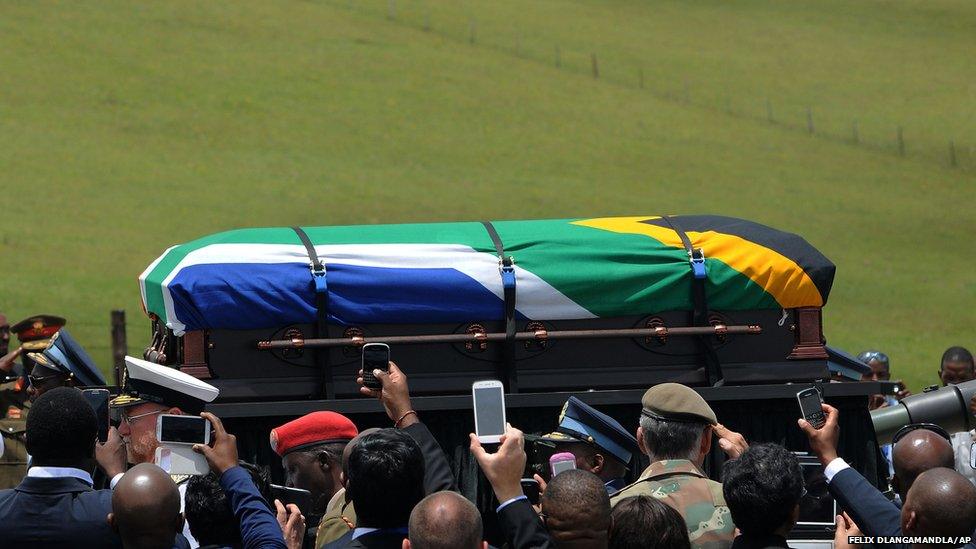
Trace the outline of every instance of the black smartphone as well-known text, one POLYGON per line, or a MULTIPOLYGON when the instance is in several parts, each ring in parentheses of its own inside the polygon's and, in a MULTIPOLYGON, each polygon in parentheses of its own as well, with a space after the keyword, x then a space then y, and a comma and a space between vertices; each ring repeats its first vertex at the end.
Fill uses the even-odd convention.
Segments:
POLYGON ((88 403, 95 412, 98 428, 98 440, 103 443, 107 441, 109 426, 109 404, 110 394, 107 389, 84 389, 83 393, 88 403))
POLYGON ((798 392, 797 395, 802 417, 811 424, 814 428, 818 429, 824 426, 826 419, 822 407, 823 401, 820 393, 816 388, 812 387, 798 392))
POLYGON ((368 388, 373 389, 381 389, 382 385, 373 374, 373 370, 377 369, 387 372, 389 371, 390 353, 389 346, 384 343, 366 343, 362 349, 362 359, 363 385, 368 388))
POLYGON ((520 481, 523 492, 526 496, 531 504, 536 505, 540 503, 540 486, 537 480, 533 478, 524 478, 520 481))
MULTIPOLYGON (((307 490, 271 484, 273 497, 281 501, 283 505, 295 504, 303 515, 308 516, 311 510, 311 493, 307 490)), ((273 506, 273 502, 270 502, 273 506)))

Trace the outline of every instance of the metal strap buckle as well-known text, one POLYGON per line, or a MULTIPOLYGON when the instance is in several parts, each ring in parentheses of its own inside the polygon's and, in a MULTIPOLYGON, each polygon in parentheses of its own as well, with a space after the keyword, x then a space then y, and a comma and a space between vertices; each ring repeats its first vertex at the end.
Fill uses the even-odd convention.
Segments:
POLYGON ((326 276, 326 269, 324 264, 320 264, 318 268, 316 267, 315 263, 311 262, 309 264, 309 270, 313 276, 318 277, 326 276))
POLYGON ((503 257, 500 257, 498 261, 498 267, 500 272, 514 272, 515 258, 511 256, 507 256, 503 257))
POLYGON ((701 249, 699 248, 688 252, 693 273, 695 279, 705 279, 707 274, 705 263, 705 257, 701 249))

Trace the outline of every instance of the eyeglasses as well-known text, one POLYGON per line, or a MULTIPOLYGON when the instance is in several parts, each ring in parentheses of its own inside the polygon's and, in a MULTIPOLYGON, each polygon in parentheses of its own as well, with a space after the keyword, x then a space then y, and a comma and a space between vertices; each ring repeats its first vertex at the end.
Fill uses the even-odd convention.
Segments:
POLYGON ((45 376, 40 376, 28 375, 28 380, 30 385, 36 387, 41 385, 53 379, 59 379, 62 377, 57 374, 52 374, 45 376))
POLYGON ((166 410, 159 410, 155 411, 139 414, 134 416, 130 416, 124 412, 119 413, 120 419, 127 424, 130 425, 136 420, 146 416, 163 413, 166 410))
POLYGON ((951 438, 948 432, 940 426, 932 423, 913 423, 905 426, 898 430, 892 438, 892 445, 896 444, 899 440, 903 438, 908 434, 913 431, 922 429, 931 431, 945 439, 951 443, 951 438))

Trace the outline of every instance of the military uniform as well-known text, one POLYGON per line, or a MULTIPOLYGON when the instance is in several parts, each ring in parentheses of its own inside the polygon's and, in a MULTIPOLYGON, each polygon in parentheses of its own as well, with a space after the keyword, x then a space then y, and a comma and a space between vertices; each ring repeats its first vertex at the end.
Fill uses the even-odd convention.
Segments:
POLYGON ((316 534, 315 549, 322 549, 326 544, 336 541, 354 530, 357 518, 353 502, 347 502, 345 498, 345 488, 340 488, 328 503, 326 511, 319 524, 316 534))
POLYGON ((653 497, 666 503, 678 511, 686 521, 692 548, 711 549, 729 547, 734 537, 734 525, 723 495, 721 484, 710 479, 689 460, 665 460, 653 463, 643 472, 637 482, 626 487, 611 497, 611 504, 615 505, 624 498, 642 495, 653 497))
POLYGON ((48 345, 52 336, 67 322, 64 318, 48 315, 36 315, 21 321, 11 327, 11 333, 16 335, 23 351, 21 355, 22 365, 14 365, 15 370, 20 371, 20 376, 0 385, 0 418, 0 434, 3 438, 4 451, 0 461, 0 490, 17 487, 26 475, 29 458, 26 448, 26 422, 29 411, 26 376, 31 373, 33 363, 28 356, 30 351, 41 351, 48 345))
MULTIPOLYGON (((694 462, 686 459, 670 459, 652 462, 637 481, 611 497, 611 505, 615 505, 627 497, 643 495, 657 498, 677 510, 685 520, 692 549, 726 549, 733 542, 735 526, 723 495, 721 483, 709 479, 694 462)), ((699 394, 689 387, 675 383, 664 383, 651 388, 643 395, 641 415, 662 422, 668 422, 700 424, 704 429, 718 423, 714 412, 699 394)), ((652 454, 654 448, 647 448, 652 454)))

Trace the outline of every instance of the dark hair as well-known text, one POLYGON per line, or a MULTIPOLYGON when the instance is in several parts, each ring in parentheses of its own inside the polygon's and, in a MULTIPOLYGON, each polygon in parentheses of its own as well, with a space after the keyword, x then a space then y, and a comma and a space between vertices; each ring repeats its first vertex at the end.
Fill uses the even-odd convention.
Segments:
POLYGON ((699 447, 707 425, 703 423, 675 421, 663 421, 650 417, 642 415, 640 419, 644 442, 647 450, 654 461, 670 459, 693 459, 692 454, 696 452, 699 447))
POLYGON ((764 443, 749 447, 740 457, 724 464, 722 477, 724 497, 731 513, 733 521, 743 534, 756 535, 769 535, 789 522, 794 509, 801 499, 803 488, 803 479, 799 463, 795 455, 778 444, 764 443))
POLYGON ((32 406, 26 422, 26 448, 36 466, 53 463, 76 463, 93 457, 94 446, 97 435, 97 420, 94 412, 79 389, 66 387, 59 387, 45 392, 39 396, 32 406))
POLYGON ((969 363, 971 368, 976 368, 976 363, 974 363, 974 358, 971 352, 965 348, 960 346, 954 346, 947 349, 942 356, 942 359, 940 363, 940 371, 946 362, 960 362, 969 363))
POLYGON ((425 466, 422 452, 416 441, 407 434, 399 430, 386 428, 362 437, 351 453, 344 473, 347 481, 347 498, 354 500, 359 526, 375 528, 393 528, 407 526, 412 508, 425 496, 424 482, 425 466))
POLYGON ((609 549, 646 549, 650 548, 671 549, 690 549, 690 542, 686 522, 678 511, 662 501, 650 496, 639 495, 625 498, 616 504, 611 513, 612 523, 609 535, 609 549))
MULTIPOLYGON (((185 499, 184 513, 192 535, 202 545, 239 546, 243 543, 241 538, 239 521, 234 515, 230 501, 221 487, 216 473, 212 471, 206 475, 191 477, 187 485, 185 499)), ((265 505, 274 513, 270 503, 273 499, 267 470, 245 462, 240 462, 240 466, 250 474, 252 481, 265 501, 265 505)))
POLYGON ((442 491, 427 496, 416 505, 410 515, 408 532, 411 547, 415 549, 473 549, 482 547, 483 523, 479 511, 471 502, 456 492, 442 491))

